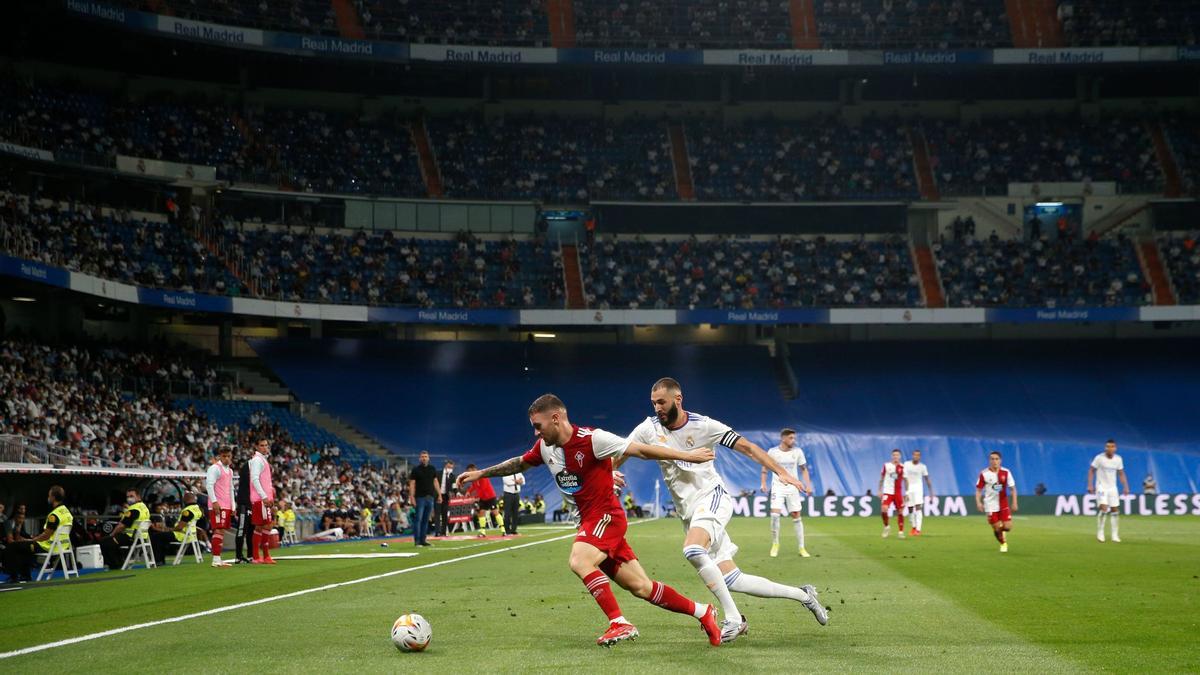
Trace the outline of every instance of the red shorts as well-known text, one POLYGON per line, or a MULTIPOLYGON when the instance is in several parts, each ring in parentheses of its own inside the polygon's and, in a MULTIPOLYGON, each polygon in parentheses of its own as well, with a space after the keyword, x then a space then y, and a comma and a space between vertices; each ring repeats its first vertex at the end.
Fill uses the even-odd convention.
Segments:
POLYGON ((886 514, 888 510, 889 506, 893 506, 899 511, 904 508, 904 499, 902 494, 882 494, 882 500, 881 511, 886 514))
POLYGON ((273 506, 266 506, 265 502, 259 501, 252 504, 252 523, 257 526, 268 525, 273 525, 275 521, 273 506))
POLYGON ((1001 521, 1008 522, 1012 520, 1011 511, 1007 507, 999 511, 988 514, 988 520, 989 524, 994 524, 1001 521))
POLYGON ((575 540, 586 543, 597 548, 607 556, 598 568, 610 578, 614 578, 621 565, 637 559, 635 554, 625 538, 627 527, 627 518, 622 511, 603 514, 582 522, 575 540))
POLYGON ((208 516, 211 528, 214 530, 220 530, 229 529, 231 525, 232 515, 232 510, 219 508, 210 508, 208 516))

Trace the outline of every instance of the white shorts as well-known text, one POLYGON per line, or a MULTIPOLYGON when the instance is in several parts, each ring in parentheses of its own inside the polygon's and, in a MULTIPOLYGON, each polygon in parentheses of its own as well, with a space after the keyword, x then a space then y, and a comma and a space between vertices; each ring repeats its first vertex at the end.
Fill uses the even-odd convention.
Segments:
POLYGON ((1115 489, 1102 489, 1096 488, 1096 502, 1098 506, 1120 507, 1120 493, 1115 489))
POLYGON ((693 528, 703 529, 709 534, 710 540, 708 552, 716 564, 733 558, 739 549, 731 540, 725 530, 732 516, 734 507, 732 498, 722 488, 718 487, 698 497, 690 518, 683 518, 684 532, 693 528))
POLYGON ((786 485, 777 487, 773 487, 770 496, 770 509, 773 511, 779 511, 783 513, 792 513, 800 511, 803 501, 797 487, 786 485))
POLYGON ((905 497, 905 506, 912 508, 916 508, 918 507, 923 508, 925 499, 924 495, 923 491, 907 491, 905 497))

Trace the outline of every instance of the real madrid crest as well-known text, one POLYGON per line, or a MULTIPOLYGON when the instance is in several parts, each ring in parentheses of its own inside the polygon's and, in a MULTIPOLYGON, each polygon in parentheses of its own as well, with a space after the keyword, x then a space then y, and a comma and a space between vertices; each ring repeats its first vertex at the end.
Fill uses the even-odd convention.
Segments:
POLYGON ((686 439, 686 444, 689 448, 694 447, 694 440, 692 436, 688 436, 686 439))

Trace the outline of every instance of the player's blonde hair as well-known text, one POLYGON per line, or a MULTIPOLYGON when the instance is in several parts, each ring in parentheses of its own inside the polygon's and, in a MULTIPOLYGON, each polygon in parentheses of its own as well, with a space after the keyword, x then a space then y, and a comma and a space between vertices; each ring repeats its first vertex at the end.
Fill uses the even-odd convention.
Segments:
POLYGON ((566 407, 562 400, 551 392, 540 396, 531 403, 528 409, 528 414, 532 415, 538 413, 553 411, 561 411, 566 412, 566 407))

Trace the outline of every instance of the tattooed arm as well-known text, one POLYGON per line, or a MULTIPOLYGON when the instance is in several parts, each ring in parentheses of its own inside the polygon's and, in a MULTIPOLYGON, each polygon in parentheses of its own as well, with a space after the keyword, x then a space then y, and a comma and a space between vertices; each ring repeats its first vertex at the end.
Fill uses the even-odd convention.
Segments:
POLYGON ((456 485, 461 489, 464 484, 471 483, 482 478, 505 476, 524 472, 533 466, 523 461, 522 457, 517 456, 505 461, 482 470, 468 471, 459 474, 456 485))

